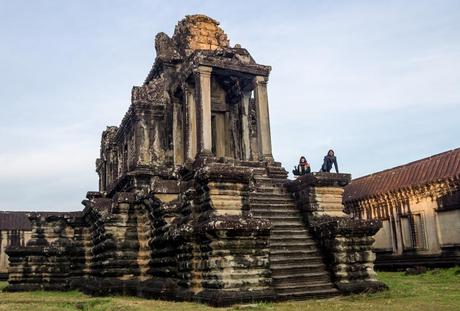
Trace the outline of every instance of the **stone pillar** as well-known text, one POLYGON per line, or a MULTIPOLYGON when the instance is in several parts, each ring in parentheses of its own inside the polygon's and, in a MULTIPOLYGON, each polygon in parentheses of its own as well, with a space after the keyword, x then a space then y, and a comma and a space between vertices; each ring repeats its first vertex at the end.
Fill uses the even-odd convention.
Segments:
POLYGON ((185 92, 187 124, 186 158, 192 161, 195 157, 197 152, 197 123, 196 106, 194 97, 193 93, 190 89, 186 89, 185 92))
POLYGON ((214 128, 215 132, 215 156, 218 157, 225 157, 228 153, 227 154, 228 146, 229 142, 222 138, 226 137, 226 134, 227 130, 225 125, 229 123, 226 119, 227 119, 227 115, 224 113, 215 113, 213 117, 215 120, 214 128))
POLYGON ((174 161, 175 165, 179 165, 183 164, 184 160, 184 156, 183 125, 183 115, 182 106, 180 102, 175 99, 173 102, 173 135, 174 157, 174 161))
POLYGON ((290 190, 294 193, 299 208, 305 212, 310 219, 313 218, 325 216, 338 217, 351 217, 344 212, 344 206, 342 202, 344 187, 351 181, 351 174, 321 173, 313 173, 304 175, 291 182, 289 185, 290 190))
POLYGON ((211 119, 211 85, 210 80, 211 76, 212 68, 204 66, 199 66, 196 72, 196 96, 199 119, 197 130, 198 145, 200 154, 211 154, 212 144, 211 119))
POLYGON ((242 118, 242 138, 243 160, 249 160, 251 155, 250 148, 250 143, 249 122, 249 105, 250 95, 252 95, 248 92, 243 93, 242 102, 243 111, 242 118))
POLYGON ((260 160, 264 160, 273 161, 271 139, 270 127, 269 114, 268 102, 267 85, 268 78, 261 76, 256 76, 255 81, 255 87, 254 91, 256 108, 257 120, 258 137, 259 153, 260 160))

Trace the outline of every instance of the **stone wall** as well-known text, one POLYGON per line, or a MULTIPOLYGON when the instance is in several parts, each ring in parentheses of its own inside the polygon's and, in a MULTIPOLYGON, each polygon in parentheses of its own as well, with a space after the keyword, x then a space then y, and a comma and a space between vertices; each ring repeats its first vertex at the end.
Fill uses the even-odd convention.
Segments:
POLYGON ((193 299, 217 305, 224 305, 235 302, 267 298, 273 296, 270 286, 268 239, 270 232, 270 222, 252 218, 247 215, 247 195, 250 172, 246 170, 237 171, 230 169, 227 165, 212 164, 197 169, 183 170, 181 182, 184 188, 178 199, 165 203, 153 196, 144 199, 144 203, 151 211, 154 237, 151 241, 151 279, 144 284, 141 295, 151 297, 161 297, 167 299, 193 299))
POLYGON ((9 262, 7 254, 5 252, 6 248, 13 243, 12 239, 14 235, 18 243, 18 245, 23 246, 30 240, 31 236, 31 230, 18 230, 0 230, 0 279, 7 279, 8 275, 8 270, 9 262))
POLYGON ((82 226, 78 215, 50 216, 46 217, 36 214, 29 217, 33 226, 31 239, 27 242, 26 246, 10 246, 6 252, 10 258, 9 275, 7 290, 13 291, 22 290, 36 290, 40 289, 51 290, 66 290, 71 288, 75 278, 82 275, 82 268, 85 264, 85 260, 84 251, 81 243, 75 242, 77 240, 83 240, 79 237, 80 231, 74 232, 74 225, 82 226))

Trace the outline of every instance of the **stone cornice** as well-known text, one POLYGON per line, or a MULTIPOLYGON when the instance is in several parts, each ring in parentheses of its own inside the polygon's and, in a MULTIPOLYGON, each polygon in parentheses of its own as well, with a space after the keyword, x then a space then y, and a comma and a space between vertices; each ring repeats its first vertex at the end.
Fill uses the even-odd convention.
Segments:
POLYGON ((351 178, 351 174, 347 174, 339 173, 341 174, 331 173, 318 172, 316 173, 311 173, 301 176, 295 180, 289 182, 288 187, 290 191, 298 191, 305 187, 314 186, 324 187, 331 186, 337 186, 344 187, 350 182, 351 178))

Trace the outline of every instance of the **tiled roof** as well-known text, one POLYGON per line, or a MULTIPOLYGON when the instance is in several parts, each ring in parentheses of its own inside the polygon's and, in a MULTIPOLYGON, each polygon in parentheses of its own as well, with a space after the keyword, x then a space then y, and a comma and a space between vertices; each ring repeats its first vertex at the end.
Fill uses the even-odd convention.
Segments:
POLYGON ((419 186, 450 178, 460 178, 460 148, 452 150, 435 155, 400 166, 375 173, 355 179, 345 188, 344 197, 345 202, 367 198, 375 196, 392 191, 419 186))
POLYGON ((76 212, 26 212, 4 211, 0 211, 0 230, 31 230, 32 228, 31 224, 27 215, 30 214, 39 214, 45 216, 45 217, 50 216, 57 216, 65 214, 72 214, 76 212))

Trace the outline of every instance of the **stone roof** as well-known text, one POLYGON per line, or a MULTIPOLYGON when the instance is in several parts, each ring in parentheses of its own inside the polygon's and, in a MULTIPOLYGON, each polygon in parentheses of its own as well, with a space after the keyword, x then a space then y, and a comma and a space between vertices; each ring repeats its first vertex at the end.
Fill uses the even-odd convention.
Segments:
POLYGON ((224 32, 219 26, 219 22, 205 15, 198 14, 196 15, 188 15, 177 24, 172 39, 181 54, 189 55, 194 50, 214 50, 229 47, 229 41, 226 34, 224 32))
POLYGON ((460 148, 448 151, 422 159, 403 165, 365 176, 355 179, 345 188, 344 197, 344 202, 353 201, 377 196, 386 193, 405 189, 409 189, 442 181, 449 179, 460 179, 460 148))
POLYGON ((166 99, 164 95, 165 91, 165 83, 164 78, 161 76, 151 80, 142 86, 138 87, 137 86, 133 87, 131 99, 133 104, 140 103, 147 103, 151 104, 160 105, 165 104, 166 99))
POLYGON ((28 215, 33 214, 39 214, 46 217, 51 216, 61 216, 61 215, 78 213, 80 212, 34 212, 18 211, 20 212, 12 211, 0 211, 0 230, 23 230, 28 231, 32 230, 32 226, 30 221, 28 215))
MULTIPOLYGON (((223 29, 219 27, 219 22, 205 15, 198 14, 194 15, 188 15, 177 24, 172 37, 162 32, 158 33, 155 38, 155 44, 156 56, 155 61, 144 82, 145 86, 152 80, 159 77, 163 71, 163 66, 165 63, 172 64, 188 64, 193 63, 193 66, 202 65, 214 67, 213 65, 224 65, 221 61, 231 59, 232 63, 250 64, 256 66, 255 62, 252 58, 247 50, 238 45, 230 48, 230 42, 223 29), (212 60, 210 65, 209 60, 212 60)), ((259 65, 265 72, 269 70, 268 66, 259 65)))

